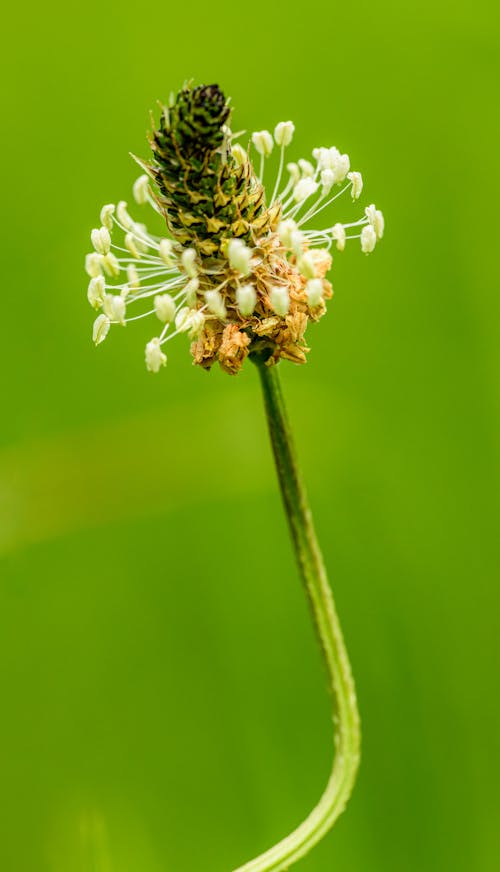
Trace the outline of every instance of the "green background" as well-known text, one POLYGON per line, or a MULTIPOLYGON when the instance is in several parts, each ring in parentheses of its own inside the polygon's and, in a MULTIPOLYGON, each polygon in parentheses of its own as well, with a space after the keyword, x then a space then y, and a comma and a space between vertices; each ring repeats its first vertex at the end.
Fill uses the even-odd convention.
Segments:
POLYGON ((128 197, 137 172, 127 152, 147 155, 148 109, 187 79, 219 83, 234 100, 234 128, 259 129, 292 117, 297 128, 289 158, 307 156, 315 145, 337 144, 365 174, 364 203, 374 202, 386 212, 387 234, 372 257, 362 257, 356 243, 334 261, 335 294, 328 316, 307 334, 313 349, 307 367, 281 366, 299 451, 356 675, 364 728, 363 766, 352 802, 333 832, 299 867, 306 872, 490 871, 498 868, 498 532, 499 330, 498 27, 493 2, 452 2, 256 3, 13 5, 3 19, 2 82, 2 416, 0 466, 0 869, 4 872, 227 872, 290 831, 314 804, 327 780, 331 752, 330 719, 324 675, 291 553, 272 467, 256 374, 249 364, 237 379, 193 368, 183 338, 169 347, 169 367, 156 377, 144 371, 143 347, 152 325, 117 331, 95 351, 82 262, 102 203, 128 197))

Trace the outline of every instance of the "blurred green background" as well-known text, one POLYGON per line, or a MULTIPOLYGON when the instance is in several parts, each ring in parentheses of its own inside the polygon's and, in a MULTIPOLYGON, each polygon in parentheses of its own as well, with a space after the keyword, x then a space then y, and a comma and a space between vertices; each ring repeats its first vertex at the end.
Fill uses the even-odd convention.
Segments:
POLYGON ((95 351, 82 262, 102 203, 129 197, 137 171, 127 152, 147 155, 148 109, 187 79, 219 83, 234 100, 234 128, 259 129, 292 117, 298 127, 289 158, 307 156, 315 145, 337 144, 366 176, 363 200, 385 211, 388 232, 372 257, 362 257, 355 245, 335 260, 335 295, 327 317, 308 333, 313 348, 307 367, 281 366, 298 445, 357 680, 364 730, 364 759, 353 801, 333 832, 299 867, 305 871, 399 872, 497 870, 499 850, 498 511, 498 135, 499 33, 494 3, 437 2, 288 5, 91 3, 17 5, 4 14, 2 172, 3 305, 2 310, 2 418, 0 464, 0 869, 4 872, 227 872, 287 833, 315 803, 328 776, 331 748, 329 707, 322 667, 288 542, 269 450, 256 374, 249 365, 237 379, 192 368, 185 341, 170 345, 168 369, 155 378, 144 370, 143 347, 152 326, 117 331, 95 351))

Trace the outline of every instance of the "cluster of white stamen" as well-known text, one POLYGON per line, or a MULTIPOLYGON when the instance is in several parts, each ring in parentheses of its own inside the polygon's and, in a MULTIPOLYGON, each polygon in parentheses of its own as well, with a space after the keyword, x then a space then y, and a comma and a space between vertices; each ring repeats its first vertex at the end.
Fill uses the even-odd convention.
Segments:
MULTIPOLYGON (((328 251, 334 242, 338 251, 343 251, 347 240, 359 239, 362 251, 366 253, 373 251, 376 243, 383 235, 384 225, 383 214, 374 206, 369 206, 359 220, 348 222, 338 222, 319 230, 309 228, 309 223, 349 189, 353 201, 358 200, 363 189, 363 180, 360 172, 350 170, 350 157, 335 147, 317 147, 312 153, 315 163, 303 158, 286 165, 289 179, 283 190, 279 191, 284 167, 283 151, 290 144, 294 130, 292 122, 282 122, 275 128, 274 141, 281 149, 280 163, 272 201, 280 201, 282 208, 282 220, 278 231, 282 245, 296 257, 299 271, 308 279, 312 272, 309 258, 303 254, 313 246, 326 245, 328 251)), ((263 178, 264 160, 272 154, 273 138, 269 131, 263 130, 252 135, 252 142, 261 156, 260 180, 263 178)))
MULTIPOLYGON (((90 279, 87 295, 90 305, 99 312, 93 326, 93 339, 96 344, 103 342, 113 325, 122 325, 146 317, 156 317, 162 326, 161 332, 147 343, 144 355, 148 371, 157 372, 168 362, 162 346, 177 334, 186 333, 191 339, 199 336, 206 320, 215 318, 224 323, 228 318, 227 301, 221 292, 230 279, 236 285, 235 304, 242 319, 251 317, 257 304, 257 290, 249 280, 258 259, 252 249, 240 238, 229 239, 222 247, 230 269, 221 269, 219 286, 217 275, 210 274, 210 289, 202 293, 199 285, 205 269, 194 248, 183 248, 175 241, 150 234, 145 225, 133 220, 124 201, 115 205, 106 203, 99 212, 101 225, 90 232, 93 251, 86 256, 85 266, 90 279), (121 232, 122 244, 113 243, 113 233, 121 232)), ((315 163, 305 159, 286 164, 288 180, 282 185, 285 168, 284 153, 292 141, 295 128, 291 121, 277 123, 273 136, 267 129, 255 132, 250 139, 260 158, 259 178, 262 183, 265 164, 276 144, 279 150, 279 164, 273 190, 265 205, 281 204, 281 217, 277 237, 284 258, 289 258, 305 282, 305 291, 310 308, 319 306, 323 298, 323 279, 331 264, 330 250, 334 244, 339 252, 343 251, 348 240, 359 239, 363 253, 371 253, 384 231, 384 219, 381 211, 373 205, 368 206, 359 220, 333 223, 322 229, 310 229, 311 222, 346 192, 350 192, 353 201, 357 201, 363 189, 363 179, 359 172, 350 170, 350 158, 335 148, 315 148, 312 154, 315 163)), ((269 299, 276 315, 285 318, 291 306, 287 285, 278 283, 269 290, 269 299)), ((157 212, 158 208, 145 174, 134 182, 133 197, 140 206, 148 204, 157 212)), ((231 152, 240 167, 249 159, 244 147, 234 143, 231 152)))
MULTIPOLYGON (((90 278, 87 295, 93 309, 101 310, 93 325, 93 340, 98 345, 106 338, 112 325, 125 325, 131 321, 155 315, 163 327, 159 335, 147 343, 145 355, 147 369, 156 373, 166 363, 167 357, 161 347, 174 335, 185 332, 192 338, 202 330, 207 308, 195 310, 199 282, 196 251, 190 248, 183 250, 170 239, 157 237, 149 233, 145 225, 136 221, 130 216, 125 201, 115 206, 107 203, 100 212, 101 226, 91 231, 91 240, 94 250, 86 256, 86 270, 90 278), (123 243, 112 242, 113 232, 121 232, 123 243)), ((133 192, 136 203, 154 205, 147 177, 143 175, 134 183, 133 192)))

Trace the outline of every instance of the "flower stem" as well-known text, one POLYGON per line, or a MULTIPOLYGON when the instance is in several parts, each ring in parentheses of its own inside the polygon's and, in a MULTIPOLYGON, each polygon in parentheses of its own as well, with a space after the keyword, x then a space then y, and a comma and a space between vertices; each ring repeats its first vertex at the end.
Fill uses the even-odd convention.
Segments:
POLYGON ((277 366, 266 366, 263 358, 256 355, 252 358, 259 369, 269 430, 278 477, 297 562, 309 602, 327 673, 329 686, 332 695, 335 750, 332 771, 325 790, 318 803, 305 820, 290 834, 264 853, 240 867, 234 872, 279 872, 285 870, 308 853, 313 846, 322 839, 345 808, 355 782, 360 757, 360 726, 354 682, 333 598, 313 524, 311 512, 296 460, 291 432, 283 399, 277 366))

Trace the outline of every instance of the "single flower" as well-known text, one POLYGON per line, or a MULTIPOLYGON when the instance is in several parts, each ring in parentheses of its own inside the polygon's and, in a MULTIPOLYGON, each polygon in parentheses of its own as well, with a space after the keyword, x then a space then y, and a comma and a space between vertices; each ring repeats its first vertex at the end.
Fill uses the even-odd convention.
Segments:
POLYGON ((151 318, 158 327, 145 347, 145 367, 157 374, 168 363, 164 345, 178 334, 188 334, 194 363, 208 370, 217 361, 226 373, 236 374, 248 356, 258 369, 279 481, 299 571, 306 591, 325 664, 332 698, 335 751, 330 778, 316 807, 288 836, 234 872, 284 872, 308 853, 333 825, 346 806, 355 782, 360 758, 360 723, 351 668, 295 454, 276 364, 282 359, 304 364, 308 350, 304 337, 309 322, 321 319, 333 290, 327 277, 332 265, 331 249, 342 253, 348 241, 358 238, 362 252, 371 253, 384 234, 384 214, 372 204, 353 222, 334 214, 343 195, 357 202, 364 187, 360 172, 350 170, 350 158, 335 147, 313 149, 313 162, 304 158, 285 164, 285 149, 291 145, 295 129, 293 121, 278 122, 273 135, 265 129, 252 133, 248 152, 235 140, 229 126, 229 106, 218 86, 184 87, 162 111, 159 127, 151 133, 152 160, 139 162, 144 171, 132 187, 137 206, 150 206, 163 222, 164 233, 155 236, 129 213, 126 202, 105 205, 100 212, 101 225, 90 233, 94 249, 85 259, 90 281, 87 294, 90 305, 99 312, 93 326, 94 343, 103 343, 113 325, 124 325, 140 318, 151 318), (264 171, 275 161, 274 181, 265 190, 264 171))
POLYGON ((364 253, 372 252, 384 229, 383 213, 371 204, 357 220, 344 222, 330 215, 348 194, 356 201, 364 187, 360 172, 350 172, 350 159, 334 147, 313 149, 313 162, 303 159, 285 165, 285 149, 291 145, 295 129, 291 121, 277 123, 273 136, 267 129, 251 135, 248 152, 232 139, 229 105, 218 86, 184 87, 163 109, 158 128, 151 132, 152 160, 138 160, 145 172, 134 182, 133 195, 138 207, 150 207, 163 220, 164 234, 152 235, 143 221, 132 218, 125 202, 104 205, 100 214, 101 225, 90 233, 94 250, 86 258, 86 270, 90 278, 87 294, 92 307, 100 311, 92 331, 97 345, 107 337, 110 327, 146 318, 157 321, 154 338, 146 345, 146 368, 156 373, 166 364, 165 344, 184 332, 191 338, 191 353, 195 364, 209 370, 216 361, 230 375, 238 372, 247 356, 258 353, 270 366, 282 359, 304 364, 308 350, 304 336, 309 323, 318 321, 326 312, 326 302, 333 296, 328 274, 332 265, 331 248, 343 251, 347 241, 358 239, 364 253), (264 188, 264 170, 276 144, 279 154, 274 181, 264 188), (258 170, 254 167, 253 154, 257 156, 258 170))

